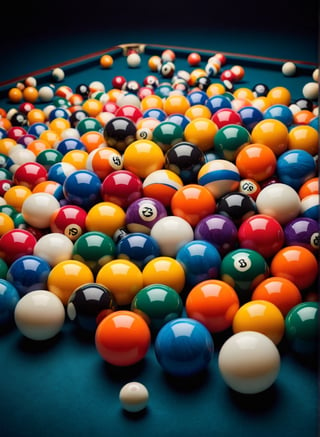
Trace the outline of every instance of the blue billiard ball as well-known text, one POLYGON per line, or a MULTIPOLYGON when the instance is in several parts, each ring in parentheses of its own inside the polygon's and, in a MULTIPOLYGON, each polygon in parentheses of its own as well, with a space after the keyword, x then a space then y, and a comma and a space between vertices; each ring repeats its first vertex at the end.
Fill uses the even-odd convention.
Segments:
POLYGON ((306 151, 301 149, 293 149, 285 152, 278 157, 277 164, 277 172, 280 183, 284 183, 290 186, 298 191, 302 184, 308 180, 316 175, 316 165, 314 159, 312 155, 306 151))
POLYGON ((154 238, 149 235, 142 233, 138 232, 134 232, 126 235, 118 241, 116 249, 117 249, 117 257, 123 259, 127 259, 136 264, 139 268, 143 268, 150 260, 156 257, 160 256, 160 248, 158 242, 154 238))
POLYGON ((4 279, 0 279, 0 327, 4 327, 13 322, 14 318, 14 310, 16 305, 20 298, 20 296, 16 288, 8 281, 4 279))
POLYGON ((78 170, 68 175, 63 184, 63 189, 66 200, 73 204, 81 207, 85 209, 89 209, 98 202, 102 200, 101 195, 101 181, 99 177, 94 173, 90 171, 86 170, 78 170))
POLYGON ((165 372, 173 376, 186 377, 195 375, 207 369, 214 354, 214 343, 211 335, 207 328, 201 323, 196 320, 182 317, 168 322, 161 328, 156 337, 154 347, 156 358, 158 362, 165 372))
POLYGON ((251 132, 253 128, 254 128, 256 124, 264 119, 264 114, 258 108, 251 106, 246 106, 244 107, 239 109, 239 114, 242 120, 242 122, 243 126, 251 132))
POLYGON ((181 247, 177 253, 176 258, 182 265, 185 271, 186 277, 186 282, 187 286, 192 287, 198 283, 205 280, 218 278, 221 262, 221 257, 216 247, 208 241, 200 240, 194 240, 181 247))
POLYGON ((288 106, 281 104, 274 104, 276 105, 272 105, 265 110, 264 115, 265 118, 269 118, 276 119, 280 121, 286 125, 288 128, 293 122, 293 114, 291 110, 290 110, 288 106))
POLYGON ((46 289, 48 276, 51 270, 51 267, 47 261, 37 256, 31 255, 25 255, 15 260, 9 267, 6 278, 17 290, 21 297, 31 291, 35 290, 46 289))

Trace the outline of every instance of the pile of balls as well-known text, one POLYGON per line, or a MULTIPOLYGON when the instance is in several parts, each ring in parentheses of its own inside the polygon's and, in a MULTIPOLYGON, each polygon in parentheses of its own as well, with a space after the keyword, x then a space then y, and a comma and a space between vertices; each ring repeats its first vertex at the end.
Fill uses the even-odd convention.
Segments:
MULTIPOLYGON (((318 310, 317 293, 319 235, 318 134, 317 69, 299 100, 292 102, 289 89, 258 84, 249 89, 236 84, 245 77, 245 69, 236 65, 228 67, 225 55, 217 54, 204 61, 198 53, 189 53, 186 70, 175 70, 175 52, 166 49, 161 55, 148 58, 150 73, 141 84, 115 75, 109 90, 103 82, 95 81, 72 88, 65 84, 37 86, 36 78, 29 78, 9 90, 8 99, 19 106, 0 111, 0 325, 5 326, 13 322, 25 337, 39 341, 51 338, 61 331, 67 319, 80 329, 94 334, 96 349, 104 360, 114 366, 129 366, 143 359, 152 345, 157 360, 164 371, 177 376, 194 375, 206 368, 214 355, 214 335, 229 330, 231 334, 219 350, 219 370, 227 385, 242 393, 258 393, 270 387, 277 378, 280 364, 279 343, 288 341, 293 352, 311 355, 316 351, 318 310)), ((138 411, 146 406, 149 392, 136 382, 120 392, 120 400, 128 411, 138 411)), ((128 53, 127 61, 130 68, 138 68, 142 62, 139 53, 128 53)), ((113 66, 113 58, 106 54, 99 62, 103 69, 113 66)), ((64 72, 59 68, 52 77, 57 82, 64 80, 64 72)), ((295 74, 287 64, 282 70, 285 75, 295 74)))

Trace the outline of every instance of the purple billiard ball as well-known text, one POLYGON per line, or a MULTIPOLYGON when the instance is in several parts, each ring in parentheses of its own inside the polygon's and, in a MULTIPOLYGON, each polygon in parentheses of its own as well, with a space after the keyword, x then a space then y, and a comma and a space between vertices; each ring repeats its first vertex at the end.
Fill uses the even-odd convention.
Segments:
POLYGON ((284 229, 285 241, 287 246, 295 245, 302 246, 306 248, 315 253, 319 250, 319 225, 317 221, 311 218, 305 217, 298 217, 287 224, 284 229))
POLYGON ((156 222, 162 218, 167 216, 167 211, 164 205, 159 201, 155 199, 147 197, 142 197, 136 200, 129 205, 126 211, 126 226, 129 232, 140 232, 144 233, 149 234, 151 229, 156 222))
POLYGON ((236 225, 233 222, 231 218, 218 214, 212 214, 200 220, 195 229, 195 239, 201 239, 209 242, 213 244, 218 250, 221 256, 223 256, 231 250, 236 249, 238 242, 238 234, 236 225))

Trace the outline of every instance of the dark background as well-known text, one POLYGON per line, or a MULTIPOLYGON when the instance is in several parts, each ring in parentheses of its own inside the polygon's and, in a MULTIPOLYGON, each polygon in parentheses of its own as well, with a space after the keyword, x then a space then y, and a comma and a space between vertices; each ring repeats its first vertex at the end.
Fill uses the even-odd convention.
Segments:
POLYGON ((80 1, 76 0, 59 0, 52 2, 34 0, 30 2, 7 2, 1 18, 2 26, 7 25, 10 30, 2 31, 0 81, 8 79, 49 65, 43 65, 44 59, 48 60, 48 51, 51 65, 73 58, 104 49, 116 44, 130 42, 158 43, 165 45, 182 45, 190 47, 196 47, 194 40, 203 42, 201 48, 221 51, 229 51, 267 56, 272 56, 274 45, 284 58, 318 61, 318 53, 319 6, 317 0, 293 0, 289 1, 277 0, 249 0, 245 1, 223 0, 208 0, 185 2, 174 0, 151 1, 143 0, 127 3, 117 0, 80 1))

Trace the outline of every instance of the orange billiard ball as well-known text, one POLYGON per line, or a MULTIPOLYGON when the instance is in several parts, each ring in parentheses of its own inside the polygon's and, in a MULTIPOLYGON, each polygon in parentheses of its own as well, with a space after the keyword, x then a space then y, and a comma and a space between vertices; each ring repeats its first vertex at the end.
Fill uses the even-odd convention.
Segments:
POLYGON ((105 69, 111 68, 113 64, 113 60, 112 56, 108 54, 105 54, 101 56, 100 61, 100 66, 105 69))
POLYGON ((239 299, 237 294, 233 287, 223 281, 215 279, 210 279, 201 282, 193 287, 190 291, 186 300, 185 307, 188 317, 198 320, 201 323, 212 333, 222 332, 231 326, 234 317, 239 308, 239 299))
POLYGON ((125 310, 120 310, 112 313, 105 317, 100 323, 97 328, 95 336, 95 344, 98 352, 105 361, 115 366, 129 366, 135 364, 143 359, 147 353, 151 342, 151 335, 150 330, 147 324, 141 316, 131 311, 125 310))
POLYGON ((263 144, 271 148, 275 154, 277 156, 281 154, 286 151, 288 147, 289 137, 288 130, 285 124, 280 121, 276 119, 271 119, 267 118, 257 123, 252 130, 251 135, 251 139, 252 143, 258 143, 263 144))
POLYGON ((16 87, 12 87, 8 92, 8 96, 9 100, 13 103, 18 103, 22 101, 23 97, 23 93, 20 89, 16 87))
POLYGON ((189 65, 194 67, 199 65, 201 61, 201 56, 200 54, 196 52, 193 52, 189 54, 187 58, 187 63, 188 61, 189 65))
POLYGON ((37 89, 35 87, 31 86, 27 86, 23 91, 23 98, 28 102, 35 103, 38 99, 39 93, 37 89))
POLYGON ((241 149, 238 154, 236 158, 236 165, 239 171, 242 178, 249 178, 253 179, 258 182, 265 180, 274 175, 276 169, 277 163, 277 159, 275 154, 271 148, 263 144, 256 143, 254 144, 250 144, 241 149))

